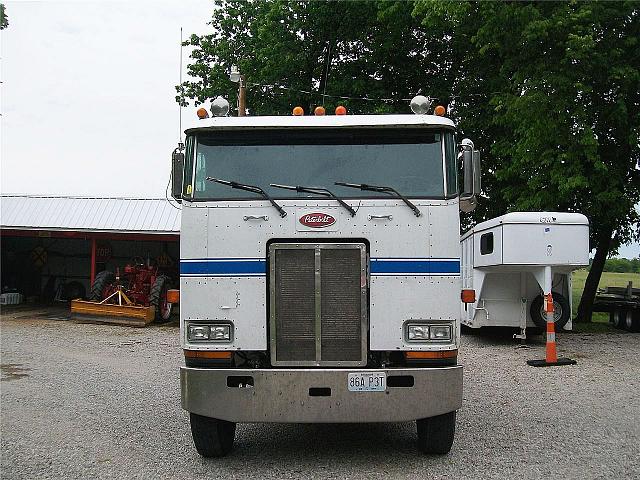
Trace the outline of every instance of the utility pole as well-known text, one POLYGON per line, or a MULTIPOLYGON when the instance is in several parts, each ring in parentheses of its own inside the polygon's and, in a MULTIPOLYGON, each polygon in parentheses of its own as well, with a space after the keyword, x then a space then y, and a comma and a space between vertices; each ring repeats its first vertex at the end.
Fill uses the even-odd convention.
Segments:
POLYGON ((238 108, 238 116, 246 116, 246 89, 245 76, 240 74, 239 85, 238 108))

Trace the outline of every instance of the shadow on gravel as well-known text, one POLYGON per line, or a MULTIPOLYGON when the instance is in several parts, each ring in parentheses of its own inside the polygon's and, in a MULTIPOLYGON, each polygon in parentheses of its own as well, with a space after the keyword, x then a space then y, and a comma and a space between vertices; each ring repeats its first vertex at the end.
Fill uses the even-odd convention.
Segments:
POLYGON ((306 458, 313 459, 314 465, 319 460, 326 459, 333 467, 339 460, 354 466, 359 464, 370 465, 372 458, 382 459, 391 452, 415 456, 419 453, 416 448, 416 428, 413 422, 404 423, 340 424, 247 424, 239 425, 236 435, 235 451, 225 460, 231 463, 243 461, 259 452, 274 463, 283 465, 290 464, 292 458, 297 458, 300 463, 306 458))
MULTIPOLYGON (((520 340, 514 338, 514 335, 520 331, 516 328, 504 327, 484 327, 477 329, 472 329, 463 325, 461 329, 462 336, 475 343, 498 345, 510 345, 517 346, 521 344, 520 340)), ((545 343, 545 338, 538 329, 528 328, 526 343, 528 345, 539 345, 545 343)))

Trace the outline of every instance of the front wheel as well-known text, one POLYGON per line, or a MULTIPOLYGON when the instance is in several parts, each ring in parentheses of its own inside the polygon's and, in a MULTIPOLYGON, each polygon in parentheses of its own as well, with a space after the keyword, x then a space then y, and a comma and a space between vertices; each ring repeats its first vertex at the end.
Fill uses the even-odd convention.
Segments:
POLYGON ((218 419, 207 417, 192 413, 190 413, 190 421, 192 436, 196 449, 201 456, 206 457, 220 457, 225 456, 232 451, 235 434, 236 423, 218 419))
POLYGON ((433 417, 416 420, 418 443, 418 449, 427 454, 447 454, 451 449, 455 434, 456 410, 445 414, 433 417))

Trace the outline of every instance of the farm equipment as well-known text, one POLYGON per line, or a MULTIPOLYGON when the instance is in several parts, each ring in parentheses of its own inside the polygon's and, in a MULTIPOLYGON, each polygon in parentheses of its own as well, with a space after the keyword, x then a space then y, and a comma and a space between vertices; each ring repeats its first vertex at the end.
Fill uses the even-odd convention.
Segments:
POLYGON ((143 326, 154 321, 164 322, 169 320, 172 308, 172 304, 168 302, 167 295, 171 281, 170 277, 160 272, 158 268, 140 258, 135 258, 133 262, 125 266, 121 276, 119 267, 115 274, 110 271, 103 271, 97 274, 93 283, 88 301, 80 300, 72 300, 71 305, 72 318, 82 320, 91 320, 103 323, 113 323, 134 326, 143 326))
POLYGON ((631 280, 626 287, 612 287, 610 286, 598 291, 594 301, 593 311, 606 312, 610 313, 610 321, 616 329, 617 328, 633 332, 640 331, 640 289, 634 288, 631 280))

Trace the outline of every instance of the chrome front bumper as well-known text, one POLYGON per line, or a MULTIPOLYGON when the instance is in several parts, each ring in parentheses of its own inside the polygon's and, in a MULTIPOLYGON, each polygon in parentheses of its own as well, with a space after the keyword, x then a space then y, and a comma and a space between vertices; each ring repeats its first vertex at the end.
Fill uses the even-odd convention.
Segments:
POLYGON ((393 376, 413 376, 413 387, 389 387, 383 392, 350 392, 347 387, 347 376, 349 372, 366 371, 355 369, 206 369, 181 367, 182 407, 187 411, 205 416, 236 422, 325 423, 393 422, 406 421, 435 416, 460 409, 462 402, 462 366, 434 368, 367 369, 366 372, 385 371, 388 379, 393 376), (330 396, 310 396, 310 389, 322 389, 326 393, 330 388, 330 396), (239 384, 238 377, 252 377, 254 386, 246 386, 246 379, 241 380, 242 386, 227 386, 239 384))

